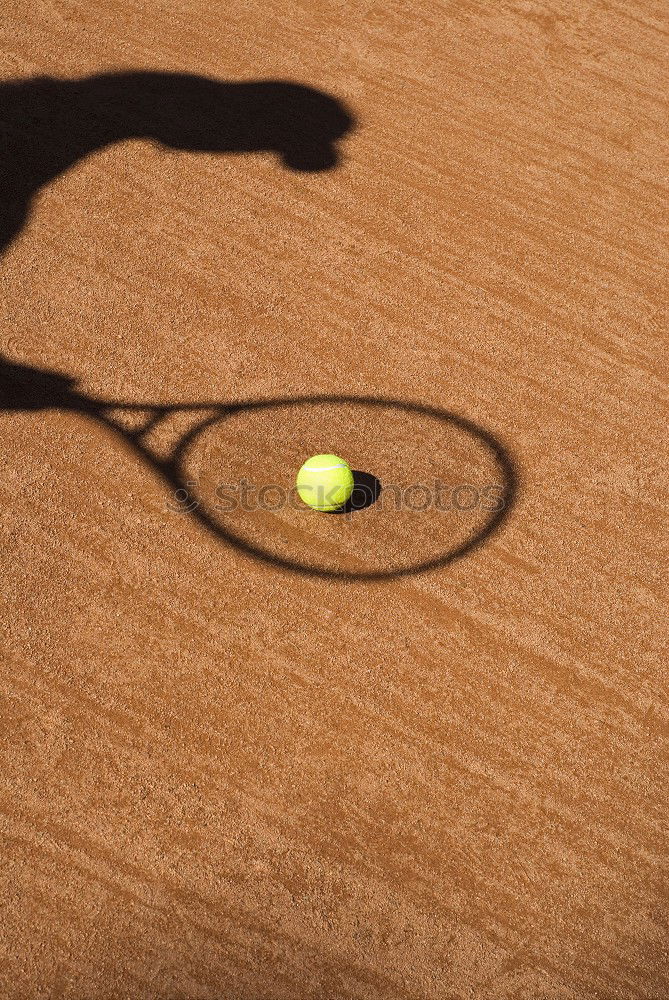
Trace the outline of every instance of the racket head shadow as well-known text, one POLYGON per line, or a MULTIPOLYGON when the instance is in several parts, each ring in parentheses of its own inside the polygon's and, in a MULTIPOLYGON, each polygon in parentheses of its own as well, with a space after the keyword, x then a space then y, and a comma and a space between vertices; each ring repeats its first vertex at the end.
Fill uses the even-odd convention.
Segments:
POLYGON ((181 510, 192 515, 214 535, 249 556, 283 570, 335 580, 384 580, 444 567, 482 545, 507 519, 516 497, 518 477, 509 453, 493 435, 451 411, 399 400, 357 396, 320 396, 248 401, 233 404, 207 416, 198 427, 191 430, 164 471, 181 510), (376 471, 364 474, 366 496, 340 510, 335 518, 306 508, 298 499, 293 479, 303 460, 326 447, 376 471), (441 490, 439 503, 433 486, 430 493, 429 481, 441 490), (453 504, 453 491, 460 490, 453 504))

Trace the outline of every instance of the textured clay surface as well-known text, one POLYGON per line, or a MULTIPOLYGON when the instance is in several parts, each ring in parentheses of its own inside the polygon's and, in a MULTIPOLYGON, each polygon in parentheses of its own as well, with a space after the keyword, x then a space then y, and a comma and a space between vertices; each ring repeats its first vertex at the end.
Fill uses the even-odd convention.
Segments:
POLYGON ((664 1000, 669 995, 667 873, 666 515, 669 485, 662 441, 666 431, 666 4, 652 0, 414 0, 410 2, 127 0, 0 2, 0 522, 2 542, 0 996, 12 1000, 664 1000), (317 451, 337 453, 382 485, 376 504, 348 515, 324 515, 279 502, 304 458, 317 451), (265 501, 226 508, 224 489, 246 481, 265 501))

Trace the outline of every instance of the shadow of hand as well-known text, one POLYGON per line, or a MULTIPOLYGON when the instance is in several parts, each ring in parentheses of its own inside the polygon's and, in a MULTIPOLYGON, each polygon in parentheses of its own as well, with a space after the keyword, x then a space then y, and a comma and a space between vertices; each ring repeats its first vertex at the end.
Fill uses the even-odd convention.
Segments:
POLYGON ((330 170, 339 162, 337 143, 354 125, 354 118, 338 100, 316 89, 286 81, 225 82, 189 74, 138 72, 102 75, 71 81, 43 78, 0 84, 0 131, 3 141, 0 153, 0 252, 9 245, 24 225, 33 199, 38 190, 94 151, 123 140, 145 138, 177 150, 226 154, 268 152, 276 154, 285 168, 303 172, 330 170))

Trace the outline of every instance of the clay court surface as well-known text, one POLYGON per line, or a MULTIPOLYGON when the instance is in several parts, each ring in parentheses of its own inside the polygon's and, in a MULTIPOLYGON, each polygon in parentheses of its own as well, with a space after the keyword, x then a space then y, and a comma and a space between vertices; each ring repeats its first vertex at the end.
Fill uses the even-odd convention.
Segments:
POLYGON ((666 379, 666 6, 653 0, 357 3, 49 0, 34 4, 0 4, 0 353, 2 583, 0 995, 10 1000, 658 1000, 669 997, 666 616, 666 379), (348 516, 317 513, 280 500, 304 458, 333 451, 382 484, 377 502, 348 516), (266 503, 221 510, 221 487, 246 480, 266 503), (414 488, 446 484, 446 503, 414 488))

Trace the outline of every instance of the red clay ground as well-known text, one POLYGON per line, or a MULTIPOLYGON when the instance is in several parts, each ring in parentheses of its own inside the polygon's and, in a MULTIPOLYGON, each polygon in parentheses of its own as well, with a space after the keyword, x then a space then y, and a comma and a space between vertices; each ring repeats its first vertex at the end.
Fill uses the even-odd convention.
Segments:
MULTIPOLYGON (((0 993, 8 1000, 375 1000, 664 1000, 669 993, 667 880, 666 467, 660 448, 666 425, 666 101, 664 5, 653 1, 333 3, 55 0, 29 4, 0 4, 2 187, 6 251, 0 265, 3 601, 0 993), (293 509, 220 512, 215 489, 241 479, 288 488, 301 461, 316 450, 340 453, 385 486, 377 504, 348 518, 293 509), (293 81, 339 102, 281 123, 281 153, 244 151, 267 128, 265 97, 237 107, 235 140, 213 151, 218 96, 202 105, 202 84, 119 73, 188 73, 224 81, 293 81), (396 400, 392 408, 357 402, 171 411, 140 439, 154 463, 134 448, 127 433, 151 417, 150 404, 229 404, 322 395, 396 400), (473 510, 395 509, 389 487, 434 482, 475 488, 473 510), (217 417, 193 437, 178 472, 198 495, 195 511, 155 465, 197 422, 217 417), (330 144, 326 134, 345 106, 358 123, 330 144), (482 506, 483 490, 500 487, 507 503, 500 518, 482 506), (102 410, 83 397, 148 408, 102 410), (429 572, 395 574, 432 560, 429 572), (28 88, 7 83, 54 76, 28 88)), ((295 110, 279 87, 273 112, 295 110)))

